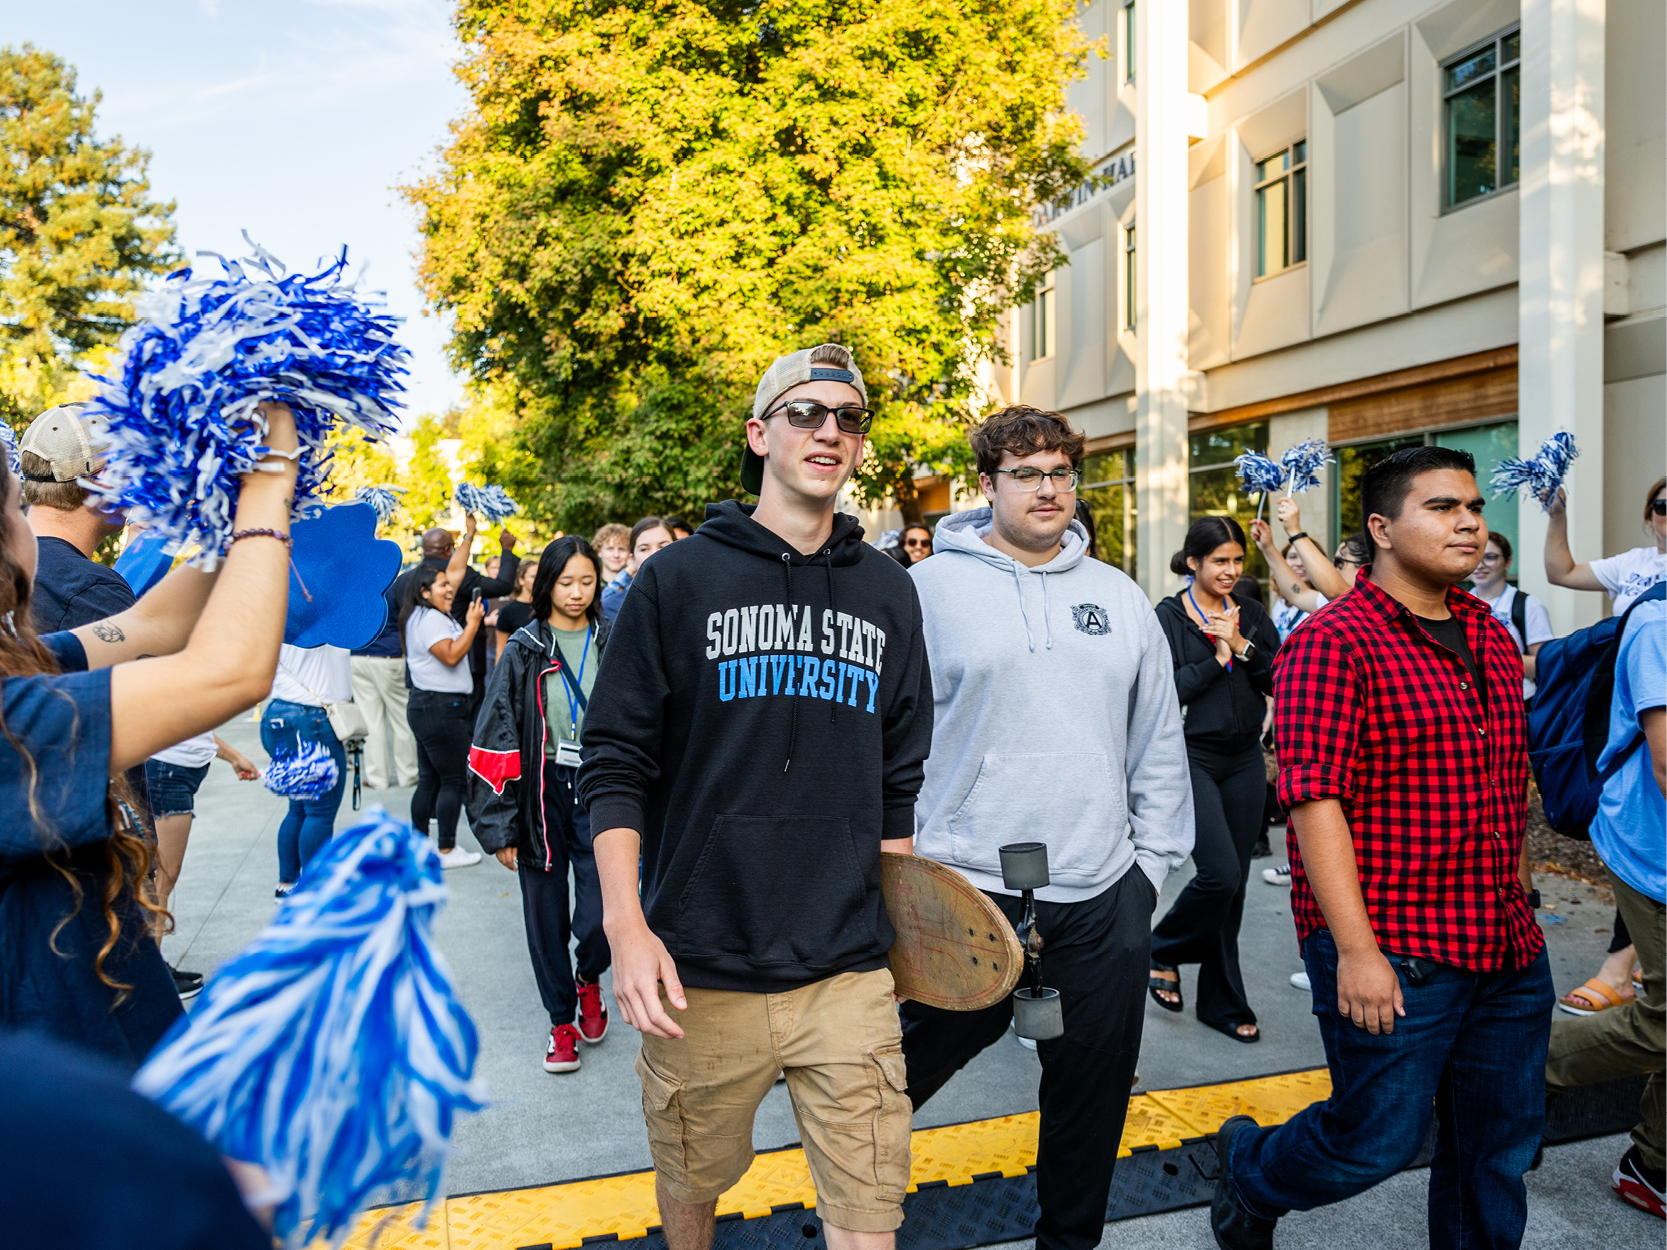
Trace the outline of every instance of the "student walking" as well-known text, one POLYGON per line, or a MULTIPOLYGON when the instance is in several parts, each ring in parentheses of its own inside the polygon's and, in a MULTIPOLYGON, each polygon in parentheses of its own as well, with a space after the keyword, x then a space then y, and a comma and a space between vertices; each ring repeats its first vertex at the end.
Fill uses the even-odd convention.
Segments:
POLYGON ((1522 658, 1524 668, 1523 695, 1525 701, 1535 693, 1535 658, 1542 645, 1555 637, 1547 608, 1537 598, 1509 584, 1506 579, 1513 559, 1512 545, 1506 535, 1489 533, 1483 556, 1471 576, 1472 593, 1489 606, 1493 615, 1508 631, 1522 658))
POLYGON ((610 522, 600 527, 590 541, 602 563, 604 576, 604 585, 610 585, 626 571, 630 553, 629 527, 616 522, 610 522))
POLYGON ((591 815, 618 1010, 643 1035, 638 1067, 660 1214, 669 1250, 708 1250, 717 1200, 750 1166, 754 1111, 783 1072, 803 1137, 830 1250, 887 1250, 909 1180, 910 1113, 888 952, 894 936, 879 890, 879 852, 908 850, 931 727, 931 690, 914 587, 907 573, 865 542, 855 519, 835 512, 836 497, 860 462, 871 417, 861 374, 846 348, 830 343, 782 356, 762 376, 747 426, 740 481, 760 502, 714 504, 696 534, 641 563, 602 662, 585 724, 578 799, 591 815))
POLYGON ((657 515, 640 518, 628 533, 628 560, 625 571, 608 584, 601 597, 601 612, 610 623, 617 619, 622 603, 644 562, 655 553, 671 545, 676 539, 670 521, 657 515))
POLYGON ((485 613, 478 587, 467 608, 461 627, 452 616, 456 589, 453 573, 422 564, 406 579, 400 622, 411 688, 408 703, 408 719, 418 747, 418 782, 411 801, 411 824, 426 837, 431 819, 437 821, 436 843, 444 868, 464 868, 478 863, 481 855, 456 845, 457 824, 461 813, 472 727, 470 653, 485 613))
POLYGON ((367 646, 351 651, 351 682, 354 700, 370 729, 363 748, 364 783, 371 789, 412 786, 417 782, 416 746, 407 717, 408 685, 399 623, 400 601, 396 596, 397 581, 383 592, 388 614, 382 631, 367 646))
POLYGON ((0 635, 7 734, 0 742, 8 819, 0 830, 0 929, 7 958, 0 962, 0 1027, 40 1032, 101 1054, 131 1072, 181 1014, 180 1000, 158 947, 147 932, 158 916, 142 890, 152 868, 152 849, 128 802, 121 774, 170 746, 215 727, 257 703, 272 681, 282 634, 289 576, 287 533, 297 469, 293 417, 284 405, 263 405, 271 456, 242 479, 232 543, 217 574, 177 568, 133 607, 109 619, 37 638, 29 623, 36 542, 20 510, 19 485, 0 456, 0 610, 13 624, 0 635))
POLYGON ((493 654, 500 659, 509 640, 521 629, 536 620, 533 608, 533 588, 539 565, 535 561, 522 562, 517 572, 514 592, 509 598, 501 600, 492 625, 494 631, 493 654))
POLYGON ((278 832, 279 881, 275 893, 280 898, 290 893, 305 865, 333 837, 335 821, 347 782, 347 751, 330 724, 328 709, 330 703, 352 700, 351 657, 345 648, 329 646, 302 649, 285 643, 281 650, 271 698, 261 716, 261 744, 269 755, 294 754, 304 743, 326 748, 337 766, 337 780, 330 790, 314 799, 290 798, 278 832))
POLYGON ((543 1061, 546 1072, 578 1071, 580 1043, 598 1045, 608 1032, 609 1017, 599 981, 610 962, 588 812, 576 802, 574 788, 584 723, 610 628, 597 607, 603 571, 600 561, 584 539, 574 534, 549 543, 537 564, 523 564, 532 574, 532 620, 518 628, 505 646, 490 684, 469 755, 478 819, 472 828, 480 844, 519 878, 530 958, 542 1001, 552 1023, 543 1061), (577 978, 568 946, 577 935, 577 978), (567 883, 570 869, 576 890, 570 900, 567 883))
MULTIPOLYGON (((937 528, 937 553, 911 570, 920 598, 933 681, 934 738, 915 815, 915 850, 964 874, 1018 923, 1023 900, 1004 889, 998 847, 1019 838, 1030 812, 1046 830, 1052 885, 1036 893, 1047 983, 1061 993, 1065 1033, 1036 1044, 1041 1063, 1037 1246, 1044 1250, 1089 1250, 1102 1240, 1107 1200, 1141 1039, 1143 975, 1160 883, 1189 853, 1193 825, 1185 749, 1167 645, 1142 591, 1124 572, 1086 557, 1087 533, 1072 517, 1085 440, 1057 414, 1013 406, 986 419, 971 435, 988 506, 948 517, 937 528)), ((909 1098, 918 1110, 977 1054, 1003 1037, 1013 1014, 1011 999, 980 1012, 950 1012, 907 1001, 902 1007, 909 1098)))
POLYGON ((1561 488, 1551 502, 1544 551, 1545 574, 1552 584, 1578 590, 1598 590, 1610 595, 1613 615, 1623 614, 1634 600, 1656 583, 1667 579, 1667 476, 1656 480, 1645 496, 1642 524, 1653 540, 1653 545, 1637 547, 1607 558, 1576 564, 1568 544, 1566 494, 1561 488))
POLYGON ((1333 1082, 1331 1096, 1273 1129, 1234 1115, 1218 1131, 1221 1166, 1210 1217, 1217 1242, 1227 1250, 1271 1246, 1278 1217, 1350 1198, 1407 1166, 1421 1148, 1434 1113, 1439 1135, 1430 1171, 1428 1229, 1432 1247, 1519 1245, 1526 1222, 1525 1174, 1539 1145, 1544 1116, 1543 1073, 1553 997, 1543 937, 1534 917, 1523 846, 1528 761, 1520 657, 1507 632, 1481 602, 1457 589, 1475 566, 1488 536, 1470 454, 1430 445, 1398 451, 1367 470, 1361 492, 1374 558, 1349 594, 1293 634, 1275 670, 1280 797, 1294 829, 1291 903, 1333 1082))
POLYGON ((1177 967, 1193 962, 1199 965, 1196 1012, 1200 1022, 1242 1043, 1261 1040, 1255 1014, 1248 1002, 1239 965, 1238 939, 1253 852, 1265 825, 1267 786, 1261 737, 1267 697, 1273 693, 1273 662, 1280 645, 1278 633, 1257 599, 1235 594, 1232 588, 1242 572, 1245 553, 1244 532, 1231 517, 1206 516, 1193 523, 1170 568, 1189 580, 1184 589, 1157 604, 1156 618, 1166 638, 1184 727, 1195 823, 1192 851, 1196 872, 1152 934, 1149 994, 1160 1007, 1177 1014, 1185 1008, 1177 967))

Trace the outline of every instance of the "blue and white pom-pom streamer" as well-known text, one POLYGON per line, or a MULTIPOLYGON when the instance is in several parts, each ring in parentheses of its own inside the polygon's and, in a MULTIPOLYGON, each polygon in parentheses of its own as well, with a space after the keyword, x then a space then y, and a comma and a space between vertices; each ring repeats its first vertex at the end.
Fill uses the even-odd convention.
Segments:
POLYGON ((0 444, 3 444, 5 458, 9 469, 14 477, 21 479, 22 470, 18 440, 15 432, 9 423, 0 418, 0 444))
POLYGON ((1498 496, 1509 496, 1525 486, 1548 513, 1572 462, 1579 454, 1572 434, 1560 430, 1545 440, 1534 455, 1527 459, 1508 457, 1499 463, 1491 475, 1490 487, 1498 496))
POLYGON ((333 789, 339 777, 339 769, 329 749, 318 742, 302 741, 294 753, 274 755, 262 777, 266 787, 275 794, 292 799, 317 800, 333 789))
POLYGON ((478 487, 468 483, 459 483, 455 489, 454 500, 458 507, 467 513, 472 513, 482 518, 489 524, 498 524, 521 511, 520 505, 499 486, 478 487))
POLYGON ((439 855, 430 842, 380 808, 371 808, 364 822, 338 835, 312 859, 265 929, 211 979, 188 1018, 182 1016, 134 1079, 134 1087, 197 1131, 224 1155, 263 1168, 276 1206, 275 1231, 292 1248, 320 1236, 339 1246, 350 1233, 357 1213, 390 1183, 416 1180, 433 1204, 456 1118, 485 1106, 485 1084, 474 1075, 479 1039, 431 938, 432 922, 447 895, 439 855))
POLYGON ((1305 492, 1319 485, 1320 481, 1319 471, 1325 464, 1334 462, 1329 447, 1324 440, 1315 438, 1303 441, 1287 449, 1281 456, 1281 464, 1286 472, 1287 497, 1296 492, 1305 492))
POLYGON ((1246 452, 1235 458, 1233 463, 1246 494, 1259 494, 1257 517, 1261 516, 1262 506, 1268 496, 1284 485, 1286 476, 1284 469, 1266 456, 1256 452, 1246 452))
POLYGON ((243 477, 268 453, 260 403, 281 400, 293 409, 301 447, 294 516, 314 512, 329 468, 326 438, 338 421, 356 427, 375 440, 394 433, 407 352, 393 338, 398 320, 344 277, 347 252, 316 275, 287 275, 276 259, 254 244, 254 257, 232 262, 211 252, 221 271, 181 269, 138 303, 140 321, 122 336, 119 365, 84 411, 108 418, 110 459, 94 491, 166 537, 176 550, 193 543, 203 548, 196 562, 212 568, 228 545, 243 477))
POLYGON ((399 495, 403 494, 407 488, 390 486, 367 486, 359 489, 355 496, 355 501, 369 504, 375 512, 379 526, 386 524, 400 505, 399 495))

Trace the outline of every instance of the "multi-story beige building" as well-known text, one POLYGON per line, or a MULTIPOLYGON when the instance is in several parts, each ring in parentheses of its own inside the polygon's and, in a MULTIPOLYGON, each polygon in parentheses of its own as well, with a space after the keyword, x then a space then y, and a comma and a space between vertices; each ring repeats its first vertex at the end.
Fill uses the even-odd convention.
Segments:
MULTIPOLYGON (((1099 522, 1102 557, 1127 568, 1155 599, 1177 585, 1167 566, 1193 516, 1218 510, 1250 515, 1229 462, 1246 448, 1274 454, 1304 438, 1324 437, 1337 451, 1323 486, 1302 497, 1304 527, 1325 542, 1359 527, 1358 477, 1377 456, 1409 443, 1434 442, 1472 450, 1483 479, 1503 455, 1531 452, 1553 430, 1571 430, 1581 451, 1570 478, 1571 546, 1580 561, 1650 542, 1639 526, 1647 487, 1667 469, 1667 5, 1650 0, 1097 0, 1080 10, 1085 33, 1106 43, 1069 95, 1104 183, 1041 215, 1070 257, 1031 304, 1013 311, 1002 330, 1013 364, 993 373, 994 397, 1061 411, 1091 438, 1085 494, 1099 522)), ((1600 616, 1602 596, 1548 587, 1540 556, 1545 520, 1534 502, 1490 507, 1490 524, 1516 540, 1515 578, 1548 603, 1560 632, 1600 616)))

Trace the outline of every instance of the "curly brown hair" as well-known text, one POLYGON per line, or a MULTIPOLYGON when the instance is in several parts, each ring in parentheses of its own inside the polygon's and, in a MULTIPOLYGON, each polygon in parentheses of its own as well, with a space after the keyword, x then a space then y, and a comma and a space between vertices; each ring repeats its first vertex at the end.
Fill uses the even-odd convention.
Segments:
POLYGON ((993 414, 971 430, 969 436, 980 475, 994 475, 1005 452, 1021 458, 1045 450, 1059 450, 1067 456, 1074 468, 1080 466, 1085 452, 1085 439, 1059 414, 1024 405, 1012 405, 993 414))
MULTIPOLYGON (((120 902, 129 897, 161 928, 171 927, 171 917, 140 888, 149 878, 154 860, 150 844, 140 831, 132 796, 124 779, 116 776, 107 782, 106 805, 112 833, 105 845, 106 869, 99 890, 105 937, 94 959, 94 972, 100 981, 116 992, 112 1006, 120 1006, 133 988, 109 975, 105 963, 123 937, 120 902)), ((30 577, 12 555, 5 527, 14 523, 0 510, 0 621, 10 622, 9 628, 0 630, 0 678, 55 674, 60 671, 50 652, 40 642, 32 626, 30 604, 32 587, 30 577)), ((54 928, 47 942, 54 954, 67 958, 56 946, 58 936, 84 903, 82 882, 68 851, 39 802, 39 771, 34 757, 13 733, 0 710, 0 732, 19 755, 27 775, 28 815, 39 836, 44 858, 67 882, 76 903, 54 928)), ((20 484, 0 456, 0 501, 8 500, 20 484)))

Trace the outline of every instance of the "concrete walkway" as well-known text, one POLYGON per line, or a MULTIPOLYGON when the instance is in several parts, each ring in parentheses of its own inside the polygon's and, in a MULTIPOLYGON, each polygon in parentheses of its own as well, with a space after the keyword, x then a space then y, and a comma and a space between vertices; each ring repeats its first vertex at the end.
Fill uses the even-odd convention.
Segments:
MULTIPOLYGON (((452 1194, 519 1187, 651 1166, 641 1119, 634 1033, 617 1020, 603 1045, 584 1049, 582 1071, 555 1077, 540 1067, 548 1023, 540 1006, 526 950, 517 879, 488 856, 476 867, 447 873, 453 896, 438 925, 438 939, 481 1034, 481 1070, 491 1087, 493 1106, 460 1126, 445 1187, 452 1194)), ((1264 1041, 1246 1046, 1148 1003, 1140 1071, 1145 1089, 1216 1082, 1326 1064, 1307 994, 1289 986, 1289 975, 1300 968, 1286 889, 1264 885, 1259 872, 1281 858, 1256 863, 1246 908, 1240 948, 1249 998, 1260 1016, 1264 1041)), ((285 804, 256 783, 237 783, 227 765, 216 761, 197 799, 197 820, 174 903, 177 931, 163 943, 168 962, 210 975, 272 916, 276 866, 275 835, 285 804)), ((1619 1202, 1608 1190, 1608 1174, 1628 1143, 1617 1137, 1553 1148, 1530 1181, 1530 1246, 1603 1245, 1609 1250, 1662 1246, 1662 1223, 1619 1202)), ((1425 1172, 1413 1172, 1339 1207, 1289 1218, 1280 1228, 1281 1247, 1407 1247, 1425 1244, 1425 1172)), ((915 1117, 919 1128, 1035 1109, 1039 1065, 1011 1036, 980 1056, 915 1117)), ((1546 878, 1541 892, 1570 922, 1547 929, 1556 985, 1563 991, 1589 977, 1603 957, 1612 913, 1588 886, 1546 878)), ((1212 1246, 1204 1213, 1187 1211, 1109 1225, 1104 1245, 1212 1246)), ((756 1117, 755 1144, 760 1149, 792 1143, 798 1136, 783 1087, 777 1086, 756 1117)), ((245 717, 223 728, 222 735, 261 763, 257 724, 245 717)), ((410 790, 366 791, 365 804, 380 803, 398 818, 408 817, 410 790)), ((1190 865, 1165 885, 1160 916, 1190 873, 1190 865)), ((337 828, 348 828, 361 817, 344 802, 337 828)), ((1183 969, 1183 986, 1191 1002, 1195 969, 1183 969)), ((461 843, 478 849, 465 831, 461 843)))

